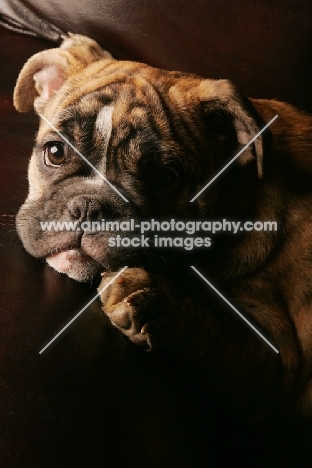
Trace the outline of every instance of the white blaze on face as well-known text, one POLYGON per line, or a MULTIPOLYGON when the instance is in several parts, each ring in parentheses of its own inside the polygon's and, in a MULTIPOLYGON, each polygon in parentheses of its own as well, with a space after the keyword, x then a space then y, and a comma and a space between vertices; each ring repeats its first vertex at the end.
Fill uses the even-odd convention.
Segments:
MULTIPOLYGON (((97 168, 105 177, 106 173, 106 158, 108 146, 112 131, 112 118, 114 107, 113 105, 107 105, 102 108, 99 112, 95 123, 95 127, 101 137, 102 143, 102 155, 100 167, 97 168)), ((95 181, 103 183, 103 179, 101 179, 98 175, 95 180, 95 181)))
POLYGON ((34 201, 40 199, 44 192, 46 184, 40 176, 40 172, 38 169, 38 163, 34 154, 29 162, 28 170, 29 192, 26 201, 34 201))

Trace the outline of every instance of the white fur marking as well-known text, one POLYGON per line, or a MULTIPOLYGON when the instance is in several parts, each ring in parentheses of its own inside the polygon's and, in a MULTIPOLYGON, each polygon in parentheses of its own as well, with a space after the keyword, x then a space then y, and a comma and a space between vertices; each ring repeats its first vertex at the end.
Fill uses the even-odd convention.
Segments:
MULTIPOLYGON (((100 167, 98 168, 101 173, 105 176, 106 172, 106 158, 108 146, 112 131, 112 118, 114 107, 113 105, 107 105, 102 108, 98 114, 95 124, 96 129, 97 129, 101 136, 103 141, 103 145, 102 149, 103 153, 100 167)), ((100 182, 103 183, 103 181, 101 178, 100 182)))

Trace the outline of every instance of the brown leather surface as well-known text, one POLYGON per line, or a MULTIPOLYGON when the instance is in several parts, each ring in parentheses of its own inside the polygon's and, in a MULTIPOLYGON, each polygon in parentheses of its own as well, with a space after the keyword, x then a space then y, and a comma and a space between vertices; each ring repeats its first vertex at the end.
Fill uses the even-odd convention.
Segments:
MULTIPOLYGON (((26 171, 38 119, 32 114, 17 114, 12 105, 13 87, 20 68, 28 57, 51 44, 41 40, 25 37, 0 29, 0 65, 1 69, 0 100, 1 137, 0 144, 0 285, 0 467, 91 467, 146 466, 150 467, 231 466, 309 466, 311 459, 311 426, 294 424, 276 427, 269 423, 258 428, 250 428, 224 416, 186 370, 180 369, 168 359, 153 357, 138 350, 109 325, 96 303, 89 307, 63 335, 40 356, 39 351, 95 294, 94 288, 76 283, 32 258, 25 252, 15 232, 14 215, 27 194, 26 171)), ((308 2, 290 3, 286 9, 283 2, 274 2, 279 8, 268 2, 245 2, 250 7, 239 14, 237 2, 220 2, 221 13, 216 15, 213 9, 217 2, 167 2, 165 11, 162 2, 107 2, 106 9, 95 8, 96 0, 88 1, 89 13, 76 1, 74 16, 67 11, 71 2, 59 2, 58 9, 55 2, 39 2, 47 16, 52 15, 56 25, 94 36, 120 57, 144 60, 155 65, 198 72, 210 76, 229 76, 235 79, 249 95, 274 96, 311 108, 311 61, 308 54, 311 43, 311 16, 307 15, 308 2), (279 30, 280 22, 287 20, 287 28, 279 30), (235 24, 229 25, 229 18, 235 18, 235 24), (252 13, 256 7, 263 13, 252 13)))
POLYGON ((197 457, 199 444, 193 430, 197 404, 189 403, 188 385, 180 390, 179 376, 169 378, 168 372, 150 356, 141 352, 108 323, 96 302, 49 348, 41 356, 39 352, 48 342, 96 294, 95 287, 80 284, 54 272, 51 268, 29 256, 24 250, 15 231, 14 216, 27 193, 27 166, 36 129, 37 117, 31 114, 18 114, 12 106, 12 91, 19 70, 29 56, 47 46, 46 42, 17 35, 0 29, 1 92, 0 97, 1 134, 0 147, 1 166, 0 175, 1 190, 0 205, 0 380, 0 467, 21 467, 124 466, 132 459, 141 467, 150 458, 150 466, 160 466, 189 463, 197 457), (194 405, 194 412, 189 410, 194 405))
POLYGON ((312 39, 312 3, 308 0, 247 0, 243 1, 213 0, 134 0, 73 0, 69 1, 55 0, 44 2, 37 0, 29 0, 23 2, 34 12, 64 30, 88 35, 97 40, 118 58, 123 58, 142 61, 158 67, 192 72, 210 78, 228 78, 233 80, 246 95, 257 98, 274 98, 287 101, 312 113, 312 63, 311 59, 312 39))

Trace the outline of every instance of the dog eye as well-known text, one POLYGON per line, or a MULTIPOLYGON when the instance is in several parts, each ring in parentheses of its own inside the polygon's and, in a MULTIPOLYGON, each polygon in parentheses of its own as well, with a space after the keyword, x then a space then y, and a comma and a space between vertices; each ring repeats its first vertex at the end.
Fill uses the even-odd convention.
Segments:
POLYGON ((55 141, 51 141, 53 142, 47 142, 44 146, 43 148, 44 160, 45 165, 51 167, 57 167, 63 164, 65 160, 66 154, 65 156, 65 151, 63 143, 55 141))
POLYGON ((171 168, 166 167, 162 167, 155 170, 152 176, 152 184, 158 188, 163 189, 171 188, 177 182, 178 178, 178 176, 176 172, 171 168))

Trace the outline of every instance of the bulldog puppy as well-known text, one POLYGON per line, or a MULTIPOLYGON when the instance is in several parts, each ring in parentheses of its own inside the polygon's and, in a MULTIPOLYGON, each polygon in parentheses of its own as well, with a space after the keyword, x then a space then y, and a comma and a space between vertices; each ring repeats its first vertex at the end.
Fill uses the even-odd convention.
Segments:
MULTIPOLYGON (((156 69, 144 64, 115 60, 94 41, 80 35, 69 35, 58 49, 46 50, 30 58, 20 73, 14 93, 14 105, 19 112, 27 112, 34 108, 40 116, 40 125, 29 167, 29 194, 17 217, 17 228, 26 250, 35 257, 45 259, 51 267, 79 281, 91 281, 103 275, 99 288, 104 311, 113 323, 132 341, 146 350, 165 351, 198 371, 221 403, 240 415, 257 421, 273 414, 312 414, 312 215, 312 118, 288 104, 265 100, 248 100, 228 80, 211 80, 184 73, 156 69), (71 231, 43 230, 40 222, 54 221, 79 223, 103 220, 140 223, 152 219, 190 221, 215 220, 277 222, 278 229, 271 232, 254 230, 220 233, 198 242, 193 248, 185 249, 186 232, 178 235, 182 246, 158 249, 153 239, 134 246, 111 242, 112 232, 105 230, 79 229, 71 231), (251 139, 255 139, 205 191, 195 196, 251 139), (262 128, 277 114, 271 128, 255 138, 262 128), (222 297, 205 282, 198 271, 221 293, 222 297), (248 323, 232 310, 229 303, 239 311, 248 323), (128 267, 108 286, 110 282, 124 266, 128 267)), ((120 239, 132 239, 139 234, 134 231, 119 231, 120 239)))

